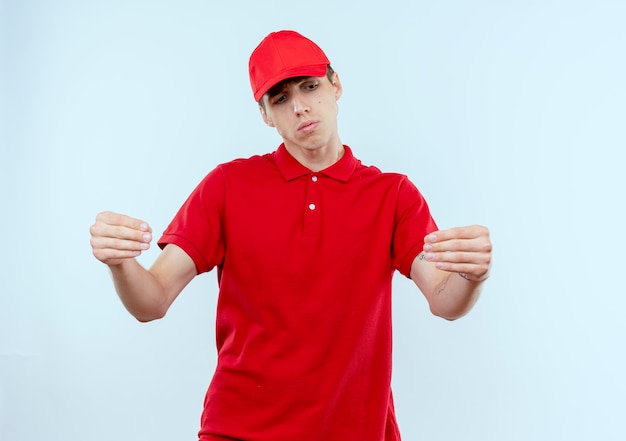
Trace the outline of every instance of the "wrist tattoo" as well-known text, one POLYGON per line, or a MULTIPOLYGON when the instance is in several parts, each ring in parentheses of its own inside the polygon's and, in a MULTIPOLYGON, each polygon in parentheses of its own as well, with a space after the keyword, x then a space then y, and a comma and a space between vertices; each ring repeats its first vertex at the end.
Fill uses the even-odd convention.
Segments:
POLYGON ((422 252, 418 255, 418 259, 420 260, 424 260, 425 258, 425 254, 426 253, 422 252))

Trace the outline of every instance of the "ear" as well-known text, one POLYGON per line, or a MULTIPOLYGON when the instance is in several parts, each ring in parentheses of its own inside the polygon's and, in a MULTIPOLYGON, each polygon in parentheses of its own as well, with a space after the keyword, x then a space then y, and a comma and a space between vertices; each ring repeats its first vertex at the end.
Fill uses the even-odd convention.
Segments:
POLYGON ((334 72, 332 76, 332 83, 335 90, 335 96, 336 100, 339 100, 342 94, 343 88, 337 72, 334 72))
POLYGON ((266 125, 267 125, 270 127, 275 127, 274 123, 270 120, 266 113, 265 109, 261 106, 259 104, 259 110, 264 121, 266 125))

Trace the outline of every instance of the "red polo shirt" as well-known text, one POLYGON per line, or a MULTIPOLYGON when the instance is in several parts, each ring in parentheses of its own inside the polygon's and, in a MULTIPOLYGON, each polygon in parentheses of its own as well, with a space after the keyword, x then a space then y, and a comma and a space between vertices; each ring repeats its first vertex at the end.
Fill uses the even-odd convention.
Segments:
POLYGON ((386 173, 360 163, 346 145, 342 159, 323 171, 313 172, 299 164, 282 145, 273 153, 222 164, 209 173, 188 198, 158 243, 162 247, 171 242, 185 250, 195 263, 199 274, 218 266, 219 295, 216 321, 217 367, 207 393, 201 423, 200 440, 228 438, 250 441, 400 441, 390 387, 392 359, 391 295, 392 275, 396 269, 408 277, 412 261, 422 250, 424 236, 437 228, 423 197, 405 175, 386 173))

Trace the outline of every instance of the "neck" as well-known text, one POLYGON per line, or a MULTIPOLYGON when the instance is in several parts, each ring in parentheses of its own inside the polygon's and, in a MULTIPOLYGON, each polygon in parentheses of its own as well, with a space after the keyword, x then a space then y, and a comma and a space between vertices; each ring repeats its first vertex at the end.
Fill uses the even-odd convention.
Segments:
POLYGON ((336 138, 335 142, 332 142, 322 147, 314 148, 307 148, 289 143, 285 142, 285 147, 290 154, 299 162, 304 166, 314 172, 317 172, 329 167, 339 161, 343 155, 345 151, 344 147, 340 140, 336 138))

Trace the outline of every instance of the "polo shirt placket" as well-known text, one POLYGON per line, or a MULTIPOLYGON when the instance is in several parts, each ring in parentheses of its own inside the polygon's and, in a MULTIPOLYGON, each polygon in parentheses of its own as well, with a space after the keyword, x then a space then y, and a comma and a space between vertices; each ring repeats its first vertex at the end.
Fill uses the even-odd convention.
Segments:
POLYGON ((320 188, 323 184, 321 178, 317 173, 313 173, 306 177, 307 181, 303 220, 303 238, 306 240, 316 239, 321 233, 321 211, 323 208, 321 204, 320 192, 320 188))

